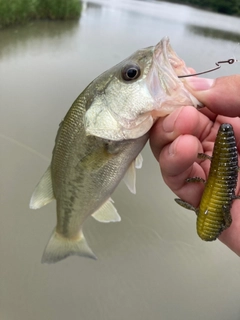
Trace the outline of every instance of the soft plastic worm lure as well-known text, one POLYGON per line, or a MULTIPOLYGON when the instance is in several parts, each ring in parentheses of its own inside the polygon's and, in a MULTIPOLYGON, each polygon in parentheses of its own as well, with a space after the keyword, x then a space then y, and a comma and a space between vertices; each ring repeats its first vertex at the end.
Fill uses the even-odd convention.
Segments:
POLYGON ((213 152, 212 157, 201 153, 197 155, 201 159, 207 159, 211 160, 211 164, 209 174, 207 181, 198 177, 188 178, 186 182, 203 182, 206 184, 200 203, 199 208, 194 207, 188 203, 180 199, 174 199, 178 204, 190 210, 194 210, 197 215, 197 233, 202 240, 208 241, 212 241, 217 239, 221 232, 230 226, 232 221, 230 211, 233 200, 240 199, 240 196, 235 196, 235 190, 237 183, 239 166, 238 168, 238 153, 233 129, 230 124, 222 124, 219 129, 216 139, 213 152))

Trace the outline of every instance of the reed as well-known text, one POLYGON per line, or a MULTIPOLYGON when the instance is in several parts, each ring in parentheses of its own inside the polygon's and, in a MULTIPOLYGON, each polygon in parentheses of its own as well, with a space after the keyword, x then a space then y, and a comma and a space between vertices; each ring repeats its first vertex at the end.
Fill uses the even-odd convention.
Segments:
POLYGON ((37 16, 38 14, 41 19, 46 19, 46 18, 54 20, 78 19, 80 17, 81 11, 81 4, 80 0, 39 0, 37 6, 36 5, 37 12, 37 16))
POLYGON ((72 19, 78 19, 80 16, 82 7, 80 0, 0 0, 0 27, 2 28, 13 25, 18 24, 23 24, 31 20, 38 19, 65 20, 72 19))

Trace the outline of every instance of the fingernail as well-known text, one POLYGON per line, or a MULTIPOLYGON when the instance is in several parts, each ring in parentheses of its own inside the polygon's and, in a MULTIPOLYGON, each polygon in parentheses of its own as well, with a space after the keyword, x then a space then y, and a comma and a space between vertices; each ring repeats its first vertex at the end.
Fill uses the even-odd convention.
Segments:
POLYGON ((186 78, 186 85, 190 86, 193 90, 200 91, 208 90, 209 89, 214 85, 215 81, 214 79, 200 78, 196 77, 190 78, 186 78))
POLYGON ((182 109, 183 108, 180 108, 178 109, 169 115, 165 118, 162 124, 163 130, 168 133, 172 132, 174 131, 175 123, 182 109))

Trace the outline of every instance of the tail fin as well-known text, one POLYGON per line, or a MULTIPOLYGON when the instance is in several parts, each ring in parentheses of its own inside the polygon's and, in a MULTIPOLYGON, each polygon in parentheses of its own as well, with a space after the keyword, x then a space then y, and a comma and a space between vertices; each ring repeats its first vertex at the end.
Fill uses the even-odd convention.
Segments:
POLYGON ((96 257, 88 245, 82 231, 80 231, 79 236, 77 239, 72 240, 64 237, 59 234, 54 230, 52 235, 46 247, 42 257, 42 263, 55 263, 68 257, 68 256, 75 255, 87 257, 94 259, 96 259, 96 257))

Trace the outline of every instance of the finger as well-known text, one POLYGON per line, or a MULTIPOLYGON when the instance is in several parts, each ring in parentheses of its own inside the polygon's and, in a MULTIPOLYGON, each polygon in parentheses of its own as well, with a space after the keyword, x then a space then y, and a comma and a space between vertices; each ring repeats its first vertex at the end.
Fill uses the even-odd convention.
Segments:
POLYGON ((240 83, 240 75, 234 75, 230 76, 217 78, 216 80, 194 77, 186 79, 185 85, 188 90, 201 102, 214 113, 232 117, 240 116, 240 97, 239 93, 240 83))
POLYGON ((221 241, 237 254, 240 256, 240 236, 239 238, 240 230, 240 217, 239 212, 240 208, 240 200, 236 200, 233 204, 231 211, 232 218, 232 222, 231 226, 227 229, 220 235, 219 240, 221 241))
POLYGON ((209 134, 207 138, 203 143, 203 148, 205 153, 211 154, 213 147, 213 142, 215 141, 217 133, 219 129, 219 126, 224 123, 228 123, 232 125, 233 126, 234 134, 236 140, 236 144, 239 151, 240 151, 240 118, 238 117, 231 117, 221 116, 217 116, 209 134))
POLYGON ((200 141, 196 137, 189 135, 181 135, 172 143, 168 145, 164 148, 160 154, 159 161, 162 173, 163 178, 165 182, 170 188, 174 192, 181 198, 195 206, 197 206, 200 200, 201 195, 203 191, 204 185, 203 183, 189 183, 185 180, 190 177, 195 177, 197 176, 205 179, 205 174, 203 168, 195 161, 198 161, 197 154, 202 151, 202 147, 200 141))
POLYGON ((196 136, 199 140, 203 140, 208 134, 212 126, 212 122, 204 115, 198 111, 194 108, 189 106, 190 107, 184 107, 177 109, 165 118, 160 118, 155 124, 151 130, 150 135, 150 145, 152 149, 153 153, 157 160, 159 159, 159 155, 161 150, 166 144, 170 143, 180 135, 186 134, 190 134, 196 136))
POLYGON ((188 69, 191 74, 195 74, 196 72, 196 70, 190 67, 188 67, 188 69))

